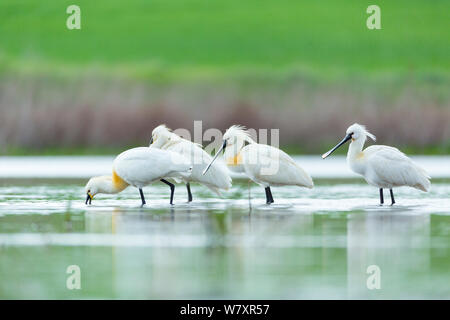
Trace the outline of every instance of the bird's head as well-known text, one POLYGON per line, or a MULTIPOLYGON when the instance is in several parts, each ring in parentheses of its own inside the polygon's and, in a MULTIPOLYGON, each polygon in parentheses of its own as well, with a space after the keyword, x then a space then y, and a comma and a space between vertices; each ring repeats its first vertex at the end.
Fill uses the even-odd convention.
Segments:
POLYGON ((376 137, 372 134, 368 132, 365 126, 355 123, 348 127, 346 131, 346 134, 343 140, 330 150, 322 155, 323 160, 324 159, 349 140, 362 142, 363 145, 367 138, 368 137, 375 141, 376 137))
POLYGON ((223 144, 227 147, 234 146, 238 146, 242 147, 245 141, 252 143, 253 141, 249 133, 244 126, 236 125, 234 125, 229 128, 228 128, 223 136, 223 144))
POLYGON ((207 172, 213 163, 220 154, 226 150, 231 150, 231 154, 238 154, 244 145, 246 141, 250 143, 254 143, 254 140, 251 138, 249 133, 244 126, 234 125, 228 128, 223 136, 222 144, 220 148, 216 153, 210 163, 203 172, 203 176, 207 172))
POLYGON ((350 135, 352 140, 353 141, 357 140, 362 139, 366 140, 366 136, 370 138, 374 141, 376 141, 376 137, 372 134, 368 132, 364 125, 362 125, 355 123, 348 127, 346 131, 346 135, 350 135))
POLYGON ((101 193, 107 193, 110 188, 111 182, 111 177, 107 176, 97 176, 99 177, 94 177, 89 180, 85 187, 85 191, 87 196, 86 199, 86 204, 91 204, 92 200, 96 194, 101 193))
POLYGON ((157 126, 152 132, 152 136, 150 140, 150 145, 148 145, 152 148, 160 148, 165 144, 171 139, 172 133, 170 129, 164 124, 157 126))

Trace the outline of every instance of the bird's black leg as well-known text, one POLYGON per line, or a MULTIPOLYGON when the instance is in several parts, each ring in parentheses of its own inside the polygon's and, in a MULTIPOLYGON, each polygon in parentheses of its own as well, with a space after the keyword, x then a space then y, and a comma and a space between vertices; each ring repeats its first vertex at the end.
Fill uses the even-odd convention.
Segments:
POLYGON ((391 199, 392 203, 391 201, 391 206, 395 204, 394 194, 393 193, 393 189, 390 189, 390 193, 391 199))
POLYGON ((168 185, 169 185, 171 192, 170 199, 170 203, 172 206, 173 202, 173 199, 175 187, 174 184, 171 183, 164 179, 161 179, 160 181, 168 185))
POLYGON ((193 200, 191 191, 190 187, 190 183, 186 183, 186 186, 188 194, 188 202, 192 202, 192 200, 193 200))
POLYGON ((382 188, 379 189, 380 195, 380 204, 381 206, 384 202, 383 188, 382 190, 382 188))
POLYGON ((139 190, 142 202, 142 206, 146 204, 146 202, 144 196, 143 191, 140 187, 139 190))
POLYGON ((271 191, 270 187, 266 187, 265 189, 266 195, 266 204, 270 204, 274 202, 271 191))
POLYGON ((271 191, 270 187, 269 186, 268 191, 270 203, 273 203, 274 201, 271 191))
POLYGON ((91 200, 91 198, 89 194, 88 193, 85 203, 86 205, 91 204, 89 200, 91 200))
POLYGON ((266 187, 265 190, 266 200, 266 204, 269 204, 268 189, 268 187, 266 187))

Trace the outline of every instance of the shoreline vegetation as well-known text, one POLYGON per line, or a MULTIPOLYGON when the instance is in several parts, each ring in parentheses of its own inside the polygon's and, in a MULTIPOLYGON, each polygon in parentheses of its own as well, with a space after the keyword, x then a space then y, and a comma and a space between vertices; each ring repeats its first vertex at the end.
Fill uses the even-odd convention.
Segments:
MULTIPOLYGON (((66 78, 2 75, 0 79, 0 155, 116 154, 128 147, 147 145, 153 128, 165 122, 171 129, 184 128, 193 133, 194 121, 202 120, 202 134, 209 128, 217 128, 223 132, 233 123, 256 129, 279 129, 279 144, 282 149, 293 154, 320 154, 338 141, 349 124, 356 122, 366 125, 369 130, 377 136, 377 144, 394 145, 407 154, 432 154, 441 155, 450 153, 450 101, 448 89, 450 83, 445 80, 420 82, 414 75, 408 81, 378 80, 374 82, 344 79, 339 83, 313 82, 298 76, 279 82, 265 83, 230 81, 207 83, 200 81, 187 84, 183 81, 166 84, 152 84, 147 81, 110 79, 96 77, 66 78)), ((211 142, 204 141, 205 146, 211 142)))

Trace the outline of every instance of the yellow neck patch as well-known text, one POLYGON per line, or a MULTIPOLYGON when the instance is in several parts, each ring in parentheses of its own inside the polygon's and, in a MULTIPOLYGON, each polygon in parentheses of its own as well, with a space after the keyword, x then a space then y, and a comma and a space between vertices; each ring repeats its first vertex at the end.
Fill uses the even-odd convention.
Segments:
POLYGON ((364 158, 364 152, 361 152, 356 155, 356 159, 360 160, 360 159, 364 158))
POLYGON ((236 166, 242 164, 242 157, 239 152, 236 156, 227 158, 226 163, 229 166, 236 166))
POLYGON ((113 170, 112 175, 112 183, 114 188, 120 192, 121 191, 127 187, 128 187, 129 184, 126 182, 113 170))

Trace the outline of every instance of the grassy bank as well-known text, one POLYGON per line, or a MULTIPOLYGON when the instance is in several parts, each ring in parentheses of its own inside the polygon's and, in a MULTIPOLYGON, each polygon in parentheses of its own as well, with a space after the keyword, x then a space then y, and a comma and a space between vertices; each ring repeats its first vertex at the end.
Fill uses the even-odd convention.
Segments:
MULTIPOLYGON (((85 146, 70 148, 59 147, 55 148, 31 148, 31 149, 12 147, 10 148, 6 147, 0 152, 0 156, 60 156, 101 155, 99 156, 108 155, 117 155, 129 148, 141 146, 145 146, 144 142, 141 144, 135 144, 125 145, 122 147, 83 147, 85 146)), ((446 155, 450 154, 450 145, 445 146, 437 145, 438 146, 433 146, 421 148, 411 147, 406 146, 400 147, 402 152, 407 154, 424 155, 446 155)), ((326 148, 319 150, 318 148, 316 153, 312 153, 308 150, 304 150, 301 145, 284 145, 280 147, 289 154, 294 155, 314 154, 319 155, 319 151, 326 152, 326 148)), ((334 153, 338 154, 344 154, 348 151, 345 148, 334 153)), ((328 145, 328 149, 335 145, 331 144, 328 145)))
POLYGON ((82 12, 82 29, 71 31, 65 27, 66 9, 73 1, 24 1, 4 0, 0 5, 1 67, 26 73, 41 72, 57 73, 76 72, 81 68, 88 67, 115 71, 135 77, 158 79, 198 78, 251 73, 269 75, 287 69, 295 69, 327 78, 350 74, 418 73, 426 76, 432 74, 447 74, 450 70, 449 51, 450 25, 448 17, 450 3, 444 0, 428 1, 378 1, 382 15, 382 30, 371 31, 366 28, 366 8, 371 3, 357 0, 345 1, 324 0, 320 1, 224 0, 209 1, 205 0, 101 1, 77 0, 82 12))

